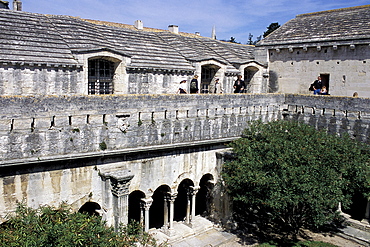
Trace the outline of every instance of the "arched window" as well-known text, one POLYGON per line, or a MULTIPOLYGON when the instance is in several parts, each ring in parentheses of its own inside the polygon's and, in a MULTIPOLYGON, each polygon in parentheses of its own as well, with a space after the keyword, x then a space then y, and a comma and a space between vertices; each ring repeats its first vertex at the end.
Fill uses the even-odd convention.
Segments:
POLYGON ((113 94, 113 83, 114 67, 114 63, 110 61, 103 59, 92 59, 88 61, 88 94, 113 94))

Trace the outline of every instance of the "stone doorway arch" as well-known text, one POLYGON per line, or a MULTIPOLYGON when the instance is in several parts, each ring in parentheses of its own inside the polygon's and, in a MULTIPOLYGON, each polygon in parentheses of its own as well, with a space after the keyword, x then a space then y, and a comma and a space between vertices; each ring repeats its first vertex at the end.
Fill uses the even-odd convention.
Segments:
POLYGON ((142 203, 142 199, 146 197, 145 196, 144 192, 137 190, 138 191, 134 191, 129 194, 128 205, 129 203, 128 212, 128 222, 134 221, 142 223, 143 221, 143 216, 142 203))
POLYGON ((101 210, 101 206, 98 203, 94 202, 86 202, 86 203, 82 205, 78 211, 80 213, 88 214, 90 216, 101 216, 99 212, 101 210))
POLYGON ((178 187, 176 201, 175 199, 174 206, 175 210, 174 211, 174 220, 177 221, 185 221, 187 216, 190 215, 191 199, 190 197, 192 192, 192 188, 194 185, 193 181, 189 179, 184 179, 179 185, 178 187))
POLYGON ((164 225, 165 221, 164 217, 165 213, 165 205, 167 208, 167 203, 164 202, 167 201, 167 196, 170 192, 170 187, 166 185, 162 185, 156 189, 153 194, 152 198, 153 200, 149 210, 149 228, 160 228, 164 225))
POLYGON ((257 80, 256 75, 259 71, 259 70, 257 67, 253 66, 249 66, 245 68, 244 73, 244 81, 246 86, 245 93, 252 93, 253 91, 253 85, 257 84, 257 80))
POLYGON ((200 188, 196 196, 196 204, 195 213, 196 215, 200 215, 203 217, 209 216, 211 213, 211 206, 213 202, 213 198, 211 192, 213 190, 214 186, 213 179, 213 175, 209 174, 205 174, 201 179, 199 184, 200 188))
POLYGON ((217 75, 217 73, 220 69, 221 67, 218 66, 213 64, 205 64, 207 65, 202 65, 201 70, 201 78, 200 89, 200 93, 210 93, 210 89, 211 83, 217 75))

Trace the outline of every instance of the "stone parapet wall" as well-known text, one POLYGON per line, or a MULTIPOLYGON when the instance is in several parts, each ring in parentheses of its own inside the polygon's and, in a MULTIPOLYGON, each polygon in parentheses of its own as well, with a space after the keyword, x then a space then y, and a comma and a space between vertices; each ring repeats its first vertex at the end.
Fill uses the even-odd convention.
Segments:
POLYGON ((367 142, 370 116, 370 99, 359 98, 281 94, 225 94, 223 95, 133 95, 111 96, 35 97, 1 97, 0 144, 1 166, 9 165, 112 155, 116 154, 166 148, 226 142, 239 137, 246 126, 248 121, 258 119, 269 121, 285 117, 298 119, 320 128, 324 128, 337 133, 347 132, 359 140, 367 142))
POLYGON ((62 160, 106 155, 134 151, 151 150, 157 148, 196 145, 203 143, 214 143, 226 141, 239 137, 247 122, 253 119, 275 119, 280 117, 281 104, 284 100, 284 94, 268 95, 247 95, 225 94, 223 95, 127 95, 121 96, 25 97, 0 97, 1 105, 0 131, 1 137, 0 145, 1 165, 6 165, 30 163, 38 163, 43 161, 62 160))
POLYGON ((285 118, 296 119, 316 127, 318 129, 324 129, 333 134, 342 134, 346 133, 358 140, 363 142, 370 143, 369 135, 370 137, 370 99, 366 98, 341 97, 319 96, 312 96, 288 94, 285 97, 286 110, 283 114, 285 118))

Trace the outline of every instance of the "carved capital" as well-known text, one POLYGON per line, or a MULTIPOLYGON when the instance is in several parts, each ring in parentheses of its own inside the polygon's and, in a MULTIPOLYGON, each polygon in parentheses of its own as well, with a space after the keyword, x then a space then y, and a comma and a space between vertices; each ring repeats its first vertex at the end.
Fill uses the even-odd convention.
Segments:
POLYGON ((105 181, 106 180, 109 179, 111 183, 112 189, 112 194, 118 197, 129 194, 129 189, 130 181, 135 176, 130 174, 132 173, 125 171, 121 171, 117 172, 113 172, 102 174, 101 175, 105 181))
POLYGON ((153 200, 152 198, 143 198, 145 199, 141 199, 141 207, 146 211, 148 211, 150 208, 152 204, 153 200))

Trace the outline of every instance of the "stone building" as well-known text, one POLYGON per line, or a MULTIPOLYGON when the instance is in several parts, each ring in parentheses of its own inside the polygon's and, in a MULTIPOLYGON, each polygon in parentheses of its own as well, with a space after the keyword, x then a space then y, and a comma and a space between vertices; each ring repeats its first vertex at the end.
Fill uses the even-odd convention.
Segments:
POLYGON ((266 49, 266 59, 269 70, 269 92, 300 93, 309 93, 308 89, 310 84, 320 75, 331 95, 352 96, 355 91, 364 97, 370 97, 370 18, 370 5, 356 7, 297 15, 295 19, 289 21, 258 43, 258 48, 266 49))
MULTIPOLYGON (((255 47, 218 41, 198 35, 179 32, 179 27, 171 25, 168 30, 145 28, 140 20, 131 25, 89 20, 67 16, 45 15, 0 9, 0 194, 0 220, 15 209, 17 202, 23 201, 27 206, 36 207, 45 204, 57 206, 61 201, 66 201, 76 210, 101 214, 108 223, 115 226, 133 219, 143 222, 145 229, 156 228, 171 237, 177 236, 173 224, 183 224, 187 227, 196 229, 198 220, 205 216, 226 224, 229 219, 229 205, 220 180, 220 171, 229 151, 226 144, 239 137, 249 120, 271 121, 284 118, 295 118, 335 133, 347 132, 361 141, 370 142, 369 99, 341 97, 316 97, 305 95, 283 94, 287 92, 307 93, 308 85, 318 74, 327 75, 330 93, 345 96, 355 90, 366 97, 366 65, 369 46, 365 34, 362 39, 355 31, 342 40, 334 33, 330 40, 323 40, 324 34, 317 38, 303 39, 303 34, 297 26, 323 17, 323 13, 302 15, 284 25, 255 47), (189 80, 195 75, 199 75, 200 94, 186 95, 174 95, 181 80, 189 80), (235 76, 241 74, 248 85, 248 94, 231 94, 235 76), (209 94, 214 77, 220 78, 226 93, 222 95, 209 94), (345 73, 344 81, 337 82, 333 71, 345 73), (295 41, 291 32, 297 32, 296 36, 301 42, 295 41), (295 81, 288 89, 287 85, 294 76, 295 81), (284 92, 277 94, 254 94, 269 92, 284 92), (296 27, 289 32, 286 27, 296 27), (347 90, 338 90, 339 85, 347 90)), ((343 19, 352 14, 352 18, 369 10, 369 5, 341 10, 323 12, 331 19, 336 14, 343 19)), ((351 210, 358 213, 356 220, 368 220, 370 207, 365 198, 361 198, 360 206, 351 210)))
POLYGON ((194 74, 198 75, 200 79, 199 84, 202 93, 208 93, 210 84, 215 77, 220 78, 226 92, 232 92, 232 86, 236 74, 246 75, 249 79, 249 90, 255 92, 264 92, 266 81, 263 76, 267 68, 257 62, 253 53, 253 46, 249 46, 223 42, 193 34, 180 33, 178 26, 170 25, 168 31, 148 28, 143 27, 142 21, 136 21, 134 25, 128 25, 98 21, 88 20, 66 16, 53 16, 0 9, 0 16, 1 48, 0 55, 0 95, 77 95, 100 94, 148 94, 176 93, 180 80, 190 80, 194 74))

